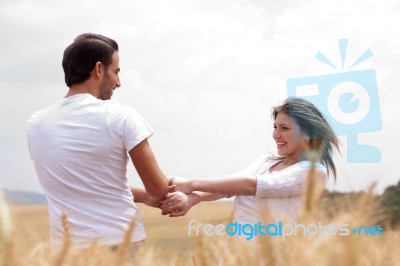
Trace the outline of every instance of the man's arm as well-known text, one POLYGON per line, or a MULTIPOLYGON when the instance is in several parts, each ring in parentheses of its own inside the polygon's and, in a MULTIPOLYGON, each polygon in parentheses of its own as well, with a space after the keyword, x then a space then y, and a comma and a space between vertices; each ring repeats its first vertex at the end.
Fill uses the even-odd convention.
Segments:
MULTIPOLYGON (((134 198, 134 202, 139 203, 143 203, 151 207, 160 208, 160 201, 166 198, 161 199, 157 199, 153 198, 150 194, 143 189, 141 188, 137 188, 131 187, 131 192, 134 198)), ((169 193, 175 192, 175 188, 174 186, 170 186, 168 190, 169 193)))
POLYGON ((160 200, 157 200, 150 196, 151 195, 144 190, 145 189, 131 187, 131 192, 134 198, 134 202, 139 203, 143 203, 149 206, 157 208, 160 208, 160 200))
POLYGON ((154 155, 146 138, 145 139, 128 152, 134 165, 145 187, 145 191, 149 193, 150 196, 157 200, 161 199, 167 194, 168 188, 168 180, 161 171, 158 165, 154 155))

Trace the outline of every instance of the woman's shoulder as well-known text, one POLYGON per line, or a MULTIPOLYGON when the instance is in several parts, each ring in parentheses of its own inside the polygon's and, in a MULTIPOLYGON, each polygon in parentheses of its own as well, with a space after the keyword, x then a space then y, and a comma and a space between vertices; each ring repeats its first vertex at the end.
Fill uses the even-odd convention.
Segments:
POLYGON ((243 168, 239 171, 238 171, 233 174, 227 176, 253 175, 255 175, 259 170, 262 166, 270 163, 269 154, 268 155, 264 155, 260 156, 251 162, 247 167, 243 168))
POLYGON ((303 171, 307 171, 307 173, 310 169, 314 169, 316 173, 317 174, 322 177, 326 177, 328 176, 328 172, 326 168, 323 164, 319 162, 313 163, 310 161, 300 161, 297 165, 297 169, 303 171))
POLYGON ((279 157, 274 156, 274 155, 269 154, 264 158, 264 162, 269 165, 271 166, 276 164, 285 160, 285 158, 279 157))
POLYGON ((285 159, 283 158, 277 157, 269 153, 261 156, 255 160, 253 162, 254 165, 269 165, 271 166, 285 159))
POLYGON ((325 166, 322 163, 318 162, 313 163, 310 161, 305 160, 303 161, 298 162, 298 167, 303 168, 314 168, 318 169, 323 168, 324 170, 325 166))

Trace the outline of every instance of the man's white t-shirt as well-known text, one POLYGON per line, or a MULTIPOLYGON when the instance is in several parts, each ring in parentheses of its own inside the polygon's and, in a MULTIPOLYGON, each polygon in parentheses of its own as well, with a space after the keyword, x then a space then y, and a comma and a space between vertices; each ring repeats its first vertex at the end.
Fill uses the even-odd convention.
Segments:
POLYGON ((129 151, 142 141, 153 134, 153 130, 136 110, 129 106, 119 104, 114 100, 100 100, 89 94, 79 94, 60 100, 48 107, 35 113, 27 120, 27 137, 30 151, 40 183, 46 195, 49 209, 50 229, 50 236, 53 247, 57 250, 63 242, 63 231, 61 219, 63 210, 67 212, 70 226, 71 239, 77 248, 88 248, 95 239, 99 245, 109 246, 120 244, 131 220, 135 219, 136 224, 131 237, 131 242, 143 240, 145 236, 144 228, 137 207, 134 202, 126 176, 129 151))

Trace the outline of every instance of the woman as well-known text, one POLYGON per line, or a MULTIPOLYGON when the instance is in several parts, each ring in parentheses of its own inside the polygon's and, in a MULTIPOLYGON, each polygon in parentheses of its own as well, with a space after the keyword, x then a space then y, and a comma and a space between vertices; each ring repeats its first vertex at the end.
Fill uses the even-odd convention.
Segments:
POLYGON ((170 193, 161 203, 162 213, 173 217, 185 215, 190 208, 201 201, 214 200, 231 195, 241 195, 235 198, 234 207, 236 219, 239 223, 255 223, 260 220, 260 212, 267 209, 274 223, 283 219, 295 220, 298 214, 301 192, 311 167, 315 168, 315 176, 326 183, 329 172, 333 171, 333 175, 336 179, 336 169, 332 157, 333 148, 339 149, 337 138, 332 129, 322 114, 311 102, 298 98, 289 98, 281 105, 273 108, 272 113, 274 124, 273 138, 276 142, 278 157, 264 156, 256 160, 248 167, 230 177, 214 179, 189 179, 176 178, 171 181, 179 192, 170 193), (307 151, 317 151, 320 158, 319 162, 312 165, 305 157, 307 151))

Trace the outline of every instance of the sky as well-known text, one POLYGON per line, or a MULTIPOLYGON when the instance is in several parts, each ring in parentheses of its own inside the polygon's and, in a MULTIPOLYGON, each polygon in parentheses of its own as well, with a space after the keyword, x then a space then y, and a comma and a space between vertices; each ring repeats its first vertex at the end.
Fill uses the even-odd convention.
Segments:
MULTIPOLYGON (((134 106, 157 132, 149 141, 164 174, 193 178, 220 177, 240 170, 262 155, 269 153, 276 154, 276 145, 272 138, 271 108, 281 103, 287 96, 286 81, 295 78, 318 76, 370 69, 374 69, 376 74, 377 94, 373 97, 378 103, 375 107, 382 122, 381 129, 357 135, 358 142, 376 147, 381 153, 381 161, 372 163, 349 163, 347 156, 347 136, 341 136, 341 153, 334 156, 339 172, 335 183, 331 177, 328 186, 330 190, 345 191, 366 190, 373 181, 377 182, 376 190, 382 192, 387 186, 399 183, 400 175, 397 158, 399 122, 396 115, 400 112, 399 98, 400 71, 400 37, 397 26, 400 22, 400 3, 394 0, 372 1, 339 0, 335 1, 297 0, 272 1, 262 0, 212 0, 131 1, 77 0, 65 1, 35 0, 1 0, 0 8, 0 186, 10 189, 41 191, 29 153, 25 133, 25 123, 30 114, 65 96, 67 90, 61 65, 63 51, 77 35, 86 32, 100 33, 114 39, 119 43, 121 87, 114 92, 113 98, 121 103, 134 106), (345 64, 341 68, 341 56, 337 41, 341 39, 348 40, 345 64), (373 55, 353 68, 348 66, 369 48, 373 55), (338 69, 333 68, 315 59, 318 51, 326 56, 338 69)), ((143 187, 134 167, 129 166, 128 178, 131 185, 143 187)))

